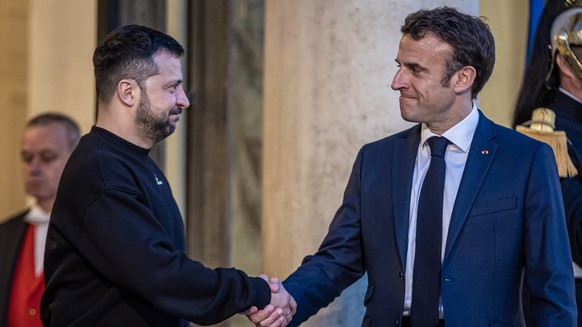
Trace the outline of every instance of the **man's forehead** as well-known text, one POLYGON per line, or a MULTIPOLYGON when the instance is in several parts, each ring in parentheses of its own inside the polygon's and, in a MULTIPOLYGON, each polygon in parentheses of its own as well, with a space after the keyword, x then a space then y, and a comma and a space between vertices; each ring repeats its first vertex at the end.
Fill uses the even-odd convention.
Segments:
POLYGON ((425 60, 439 55, 452 53, 452 47, 447 43, 433 34, 426 34, 422 39, 415 39, 407 33, 400 40, 398 52, 397 56, 398 60, 425 60))
POLYGON ((170 53, 162 52, 154 57, 154 60, 157 66, 157 74, 149 77, 160 76, 164 76, 178 79, 182 79, 182 70, 180 58, 170 53))
POLYGON ((54 122, 41 125, 35 125, 25 128, 23 135, 23 141, 30 141, 46 143, 55 143, 63 141, 66 141, 66 128, 63 123, 54 122))

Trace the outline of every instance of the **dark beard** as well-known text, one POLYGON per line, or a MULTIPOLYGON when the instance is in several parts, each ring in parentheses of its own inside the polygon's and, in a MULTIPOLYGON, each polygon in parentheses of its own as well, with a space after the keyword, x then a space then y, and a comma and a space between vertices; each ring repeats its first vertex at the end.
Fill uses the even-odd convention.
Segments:
POLYGON ((155 143, 159 142, 174 132, 175 128, 167 119, 160 119, 154 116, 151 107, 148 95, 144 93, 145 96, 141 97, 137 110, 136 123, 141 134, 155 143))

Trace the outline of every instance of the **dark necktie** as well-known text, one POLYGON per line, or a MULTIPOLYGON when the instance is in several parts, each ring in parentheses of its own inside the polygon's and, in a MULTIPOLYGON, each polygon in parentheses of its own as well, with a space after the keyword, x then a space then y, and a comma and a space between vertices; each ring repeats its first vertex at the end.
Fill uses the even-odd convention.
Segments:
POLYGON ((439 316, 438 306, 439 302, 441 271, 442 220, 443 204, 443 192, 446 166, 444 156, 449 141, 444 137, 432 137, 426 140, 431 150, 431 158, 430 165, 423 182, 419 200, 417 216, 416 247, 413 275, 413 283, 411 313, 411 326, 416 327, 433 327, 438 324, 439 316))

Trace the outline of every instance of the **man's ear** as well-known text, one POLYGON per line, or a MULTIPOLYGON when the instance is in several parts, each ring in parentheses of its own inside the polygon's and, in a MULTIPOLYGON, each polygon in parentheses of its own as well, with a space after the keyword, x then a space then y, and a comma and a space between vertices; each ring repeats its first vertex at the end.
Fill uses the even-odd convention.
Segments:
POLYGON ((117 96, 121 102, 127 106, 132 107, 138 103, 140 93, 140 89, 138 85, 135 80, 131 79, 122 79, 117 85, 117 96))
POLYGON ((451 82, 456 93, 463 93, 468 90, 470 91, 474 83, 476 76, 476 71, 474 67, 470 66, 465 66, 454 74, 451 82))
POLYGON ((573 79, 577 79, 577 77, 570 67, 568 63, 566 61, 564 56, 557 52, 556 57, 556 64, 557 64, 561 74, 573 79))

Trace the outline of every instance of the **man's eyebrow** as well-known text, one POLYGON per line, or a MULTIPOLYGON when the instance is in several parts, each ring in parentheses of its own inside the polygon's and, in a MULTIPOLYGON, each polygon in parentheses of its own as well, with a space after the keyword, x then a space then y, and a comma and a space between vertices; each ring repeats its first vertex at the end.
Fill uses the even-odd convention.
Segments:
POLYGON ((413 70, 421 72, 427 72, 428 70, 427 68, 417 63, 404 63, 402 65, 412 70, 413 70))
POLYGON ((177 85, 179 85, 183 83, 183 80, 181 79, 174 79, 176 80, 172 80, 165 84, 166 87, 177 85))

